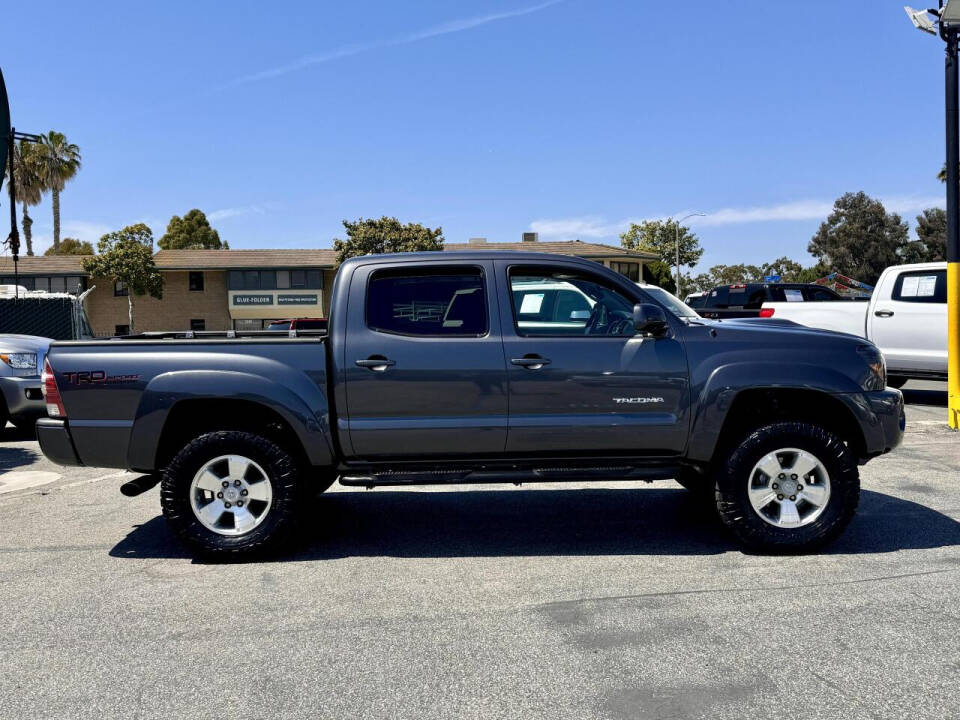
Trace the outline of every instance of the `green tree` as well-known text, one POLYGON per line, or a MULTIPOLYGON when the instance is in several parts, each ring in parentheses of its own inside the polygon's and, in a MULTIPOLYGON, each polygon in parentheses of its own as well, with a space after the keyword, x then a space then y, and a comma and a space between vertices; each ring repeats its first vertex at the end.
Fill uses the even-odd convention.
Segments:
POLYGON ((946 212, 939 208, 928 208, 916 217, 917 222, 916 231, 918 237, 916 241, 906 243, 901 252, 901 258, 904 263, 931 262, 946 260, 946 212))
POLYGON ((159 240, 158 245, 161 249, 229 249, 228 243, 221 241, 218 232, 212 228, 205 214, 200 209, 191 209, 182 218, 176 215, 172 217, 168 224, 166 232, 159 240))
POLYGON ((83 268, 93 277, 104 278, 110 281, 123 283, 128 291, 128 320, 130 333, 135 332, 134 296, 148 295, 158 299, 162 298, 163 280, 153 260, 153 237, 151 229, 144 224, 139 223, 102 236, 98 243, 98 255, 83 260, 83 268))
POLYGON ((691 267, 698 262, 703 253, 698 237, 685 226, 679 225, 675 220, 655 220, 632 223, 629 229, 620 235, 622 248, 644 251, 655 254, 658 260, 645 264, 657 284, 671 292, 681 295, 677 288, 672 274, 676 266, 677 241, 679 236, 679 259, 681 270, 691 267))
POLYGON ((881 272, 887 267, 900 262, 900 255, 908 241, 908 225, 897 213, 887 213, 882 203, 861 192, 845 194, 836 200, 833 211, 823 223, 808 245, 808 251, 826 267, 858 280, 874 285, 881 272))
POLYGON ((81 241, 75 238, 67 237, 62 239, 58 250, 52 246, 45 251, 44 256, 61 255, 94 255, 94 249, 91 243, 87 241, 81 241))
MULTIPOLYGON (((22 227, 28 256, 34 256, 32 241, 32 227, 33 221, 28 212, 28 207, 37 205, 41 202, 44 185, 41 178, 37 160, 37 152, 35 143, 20 141, 14 148, 13 163, 16 198, 16 202, 22 203, 22 227)), ((5 173, 9 177, 9 168, 5 173)))
POLYGON ((417 223, 401 224, 397 218, 384 216, 379 219, 359 219, 355 222, 343 221, 347 236, 346 240, 334 239, 334 248, 337 253, 337 262, 341 263, 351 257, 372 254, 423 251, 442 251, 444 241, 442 228, 431 229, 417 223))
POLYGON ((60 219, 60 194, 68 181, 74 177, 81 167, 81 154, 78 146, 68 142, 64 134, 51 130, 36 147, 37 154, 36 159, 40 177, 45 191, 50 191, 52 195, 53 229, 54 248, 59 248, 61 224, 60 219))

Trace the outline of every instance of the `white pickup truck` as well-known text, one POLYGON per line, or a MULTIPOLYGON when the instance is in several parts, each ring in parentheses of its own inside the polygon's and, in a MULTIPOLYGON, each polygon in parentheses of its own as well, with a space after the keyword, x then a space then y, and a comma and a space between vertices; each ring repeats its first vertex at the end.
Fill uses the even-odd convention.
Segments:
POLYGON ((947 291, 945 262, 891 266, 883 272, 868 303, 858 302, 767 302, 762 305, 761 317, 790 320, 806 326, 843 332, 867 338, 882 350, 888 369, 888 385, 900 388, 909 378, 946 380, 947 366, 947 326, 946 313, 947 291))

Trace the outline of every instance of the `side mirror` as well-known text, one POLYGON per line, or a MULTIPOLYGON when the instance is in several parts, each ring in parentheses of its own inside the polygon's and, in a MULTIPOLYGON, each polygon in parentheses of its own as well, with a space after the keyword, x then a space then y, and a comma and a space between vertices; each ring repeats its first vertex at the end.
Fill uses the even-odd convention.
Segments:
POLYGON ((636 304, 633 309, 633 321, 634 329, 639 333, 645 333, 657 337, 664 335, 668 326, 666 317, 662 308, 657 305, 646 303, 641 304, 636 304))

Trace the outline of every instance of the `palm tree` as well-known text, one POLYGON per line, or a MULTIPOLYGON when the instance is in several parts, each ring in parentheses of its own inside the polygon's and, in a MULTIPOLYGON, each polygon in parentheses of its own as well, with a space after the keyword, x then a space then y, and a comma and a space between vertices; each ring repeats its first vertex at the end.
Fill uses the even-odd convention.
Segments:
POLYGON ((28 207, 38 205, 41 201, 44 188, 37 165, 37 159, 36 144, 20 141, 14 148, 13 160, 16 201, 22 203, 23 207, 22 227, 27 249, 27 256, 34 256, 32 241, 32 227, 33 221, 28 214, 28 207))
POLYGON ((64 189, 66 182, 73 178, 81 166, 81 158, 79 146, 68 142, 64 134, 52 130, 42 137, 42 141, 37 147, 39 173, 45 190, 50 190, 52 194, 53 222, 53 237, 55 252, 59 251, 60 233, 60 192, 64 189))

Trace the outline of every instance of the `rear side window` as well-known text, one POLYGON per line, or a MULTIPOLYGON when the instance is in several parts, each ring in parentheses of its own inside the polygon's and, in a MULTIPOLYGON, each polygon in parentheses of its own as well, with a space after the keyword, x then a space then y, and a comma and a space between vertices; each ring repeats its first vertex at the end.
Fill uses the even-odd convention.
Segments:
POLYGON ((381 271, 374 274, 369 282, 367 301, 367 323, 369 328, 376 331, 417 336, 482 336, 488 331, 486 296, 482 271, 477 268, 454 268, 431 272, 418 267, 401 271, 381 271))
POLYGON ((730 286, 727 302, 727 307, 741 307, 749 309, 755 309, 760 307, 767 298, 767 293, 765 288, 754 285, 748 285, 744 287, 730 286))
POLYGON ((826 288, 805 288, 803 292, 806 300, 818 302, 827 301, 835 301, 841 299, 836 293, 826 288))
POLYGON ((928 270, 921 271, 904 272, 897 278, 893 293, 893 300, 906 302, 929 303, 947 303, 946 270, 928 270))

